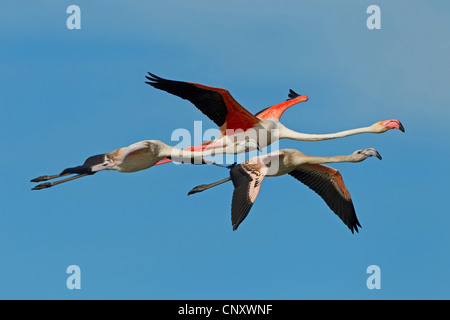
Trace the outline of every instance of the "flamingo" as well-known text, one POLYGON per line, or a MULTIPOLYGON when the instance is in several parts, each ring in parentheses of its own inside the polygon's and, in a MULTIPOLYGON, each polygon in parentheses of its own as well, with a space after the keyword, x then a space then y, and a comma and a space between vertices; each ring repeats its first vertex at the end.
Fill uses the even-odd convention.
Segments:
POLYGON ((344 183, 340 172, 333 168, 323 165, 323 163, 352 162, 360 162, 372 156, 382 159, 379 153, 373 148, 358 150, 349 155, 342 156, 320 157, 309 156, 295 149, 283 149, 264 155, 254 157, 230 169, 230 177, 214 183, 195 187, 189 194, 200 192, 230 180, 232 180, 234 187, 231 210, 231 217, 234 232, 247 216, 260 190, 262 182, 265 176, 273 177, 288 174, 303 183, 318 194, 351 231, 353 234, 361 226, 356 215, 352 199, 344 183))
MULTIPOLYGON (((258 139, 259 146, 263 148, 280 139, 291 139, 301 141, 320 141, 344 137, 364 133, 382 133, 392 129, 398 129, 404 133, 405 129, 399 120, 395 119, 379 121, 370 126, 328 134, 307 134, 294 131, 284 126, 280 121, 281 115, 291 106, 308 100, 308 96, 298 94, 291 89, 287 101, 281 103, 265 109, 254 115, 239 104, 226 89, 207 86, 201 84, 170 80, 165 79, 148 72, 147 83, 155 88, 162 90, 187 100, 193 104, 219 127, 221 136, 214 140, 205 142, 201 145, 187 148, 191 150, 204 150, 209 148, 228 144, 247 136, 251 131, 253 139, 258 139)), ((170 158, 157 163, 160 164, 170 162, 170 158)))
POLYGON ((35 186, 32 190, 39 190, 47 188, 79 178, 94 174, 100 171, 107 170, 115 170, 121 172, 134 172, 150 168, 156 164, 162 159, 169 158, 179 162, 186 162, 196 164, 217 164, 203 158, 214 154, 217 152, 227 153, 242 152, 258 148, 257 142, 253 140, 248 140, 236 143, 237 145, 225 147, 221 150, 217 149, 213 149, 202 152, 200 151, 187 151, 172 147, 158 140, 146 140, 132 144, 127 147, 120 148, 108 153, 91 156, 80 166, 64 169, 61 173, 54 175, 45 175, 32 179, 31 182, 41 182, 73 174, 74 176, 54 182, 47 182, 35 186))

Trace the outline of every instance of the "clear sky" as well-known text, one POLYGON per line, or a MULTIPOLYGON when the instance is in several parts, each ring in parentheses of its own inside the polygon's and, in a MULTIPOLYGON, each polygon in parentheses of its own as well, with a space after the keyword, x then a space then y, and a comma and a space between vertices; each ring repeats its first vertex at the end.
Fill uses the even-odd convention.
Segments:
POLYGON ((5 1, 0 2, 1 125, 0 190, 0 299, 449 299, 450 244, 448 198, 450 47, 450 4, 446 1, 237 1, 184 0, 176 1, 5 1), (252 113, 287 99, 288 88, 309 96, 309 100, 286 111, 281 120, 288 127, 304 133, 328 133, 370 125, 380 120, 396 118, 402 121, 407 133, 392 130, 381 135, 367 134, 321 142, 280 141, 280 148, 296 148, 309 155, 349 154, 358 149, 372 147, 378 149, 384 160, 372 158, 361 163, 337 164, 352 197, 362 229, 353 235, 314 192, 289 176, 265 179, 257 200, 246 220, 233 233, 230 218, 232 183, 188 197, 187 192, 196 185, 227 177, 227 169, 212 166, 166 165, 131 174, 104 172, 43 191, 31 191, 30 179, 81 164, 88 156, 113 150, 141 140, 156 139, 172 144, 171 135, 176 128, 193 129, 194 121, 203 121, 203 129, 214 128, 214 123, 186 101, 144 84, 147 70, 167 78, 225 88, 252 113), (81 30, 68 30, 66 8, 73 3, 81 8, 81 30), (381 8, 381 30, 368 30, 366 8, 374 3, 381 8), (66 285, 68 265, 78 265, 81 270, 81 290, 69 290, 66 285), (366 269, 373 264, 381 269, 381 289, 368 290, 366 269))

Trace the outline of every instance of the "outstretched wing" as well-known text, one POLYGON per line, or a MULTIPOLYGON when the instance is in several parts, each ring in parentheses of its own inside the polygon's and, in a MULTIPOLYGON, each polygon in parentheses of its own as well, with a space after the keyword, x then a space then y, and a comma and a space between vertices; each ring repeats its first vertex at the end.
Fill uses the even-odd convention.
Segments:
POLYGON ((338 170, 330 167, 318 164, 304 164, 299 168, 290 172, 289 174, 307 186, 318 194, 326 203, 330 208, 347 226, 353 233, 355 229, 358 233, 358 226, 361 227, 356 215, 350 194, 345 186, 341 175, 338 170))
POLYGON ((235 188, 233 192, 231 214, 233 230, 236 230, 240 224, 247 216, 259 192, 261 184, 267 172, 267 167, 263 166, 260 164, 241 164, 234 167, 230 171, 230 176, 235 188))
POLYGON ((167 92, 187 100, 194 104, 195 106, 218 126, 224 135, 227 129, 231 129, 235 130, 239 129, 246 130, 255 126, 259 121, 257 118, 239 104, 226 89, 205 86, 200 84, 179 81, 167 80, 150 73, 146 77, 149 81, 146 83, 156 88, 167 92))
POLYGON ((261 119, 275 119, 279 120, 283 113, 290 107, 298 103, 303 102, 308 100, 308 96, 304 95, 300 95, 295 92, 290 88, 288 96, 290 98, 283 102, 270 107, 264 109, 255 114, 255 116, 261 119))

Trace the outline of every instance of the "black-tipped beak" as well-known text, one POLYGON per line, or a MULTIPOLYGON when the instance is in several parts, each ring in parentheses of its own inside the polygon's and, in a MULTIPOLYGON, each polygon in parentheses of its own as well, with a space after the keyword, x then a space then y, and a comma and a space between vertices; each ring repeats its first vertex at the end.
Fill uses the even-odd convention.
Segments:
POLYGON ((367 148, 369 149, 362 150, 362 153, 366 155, 368 157, 372 157, 372 156, 376 157, 381 160, 382 160, 382 158, 380 154, 379 155, 378 151, 373 148, 367 148))

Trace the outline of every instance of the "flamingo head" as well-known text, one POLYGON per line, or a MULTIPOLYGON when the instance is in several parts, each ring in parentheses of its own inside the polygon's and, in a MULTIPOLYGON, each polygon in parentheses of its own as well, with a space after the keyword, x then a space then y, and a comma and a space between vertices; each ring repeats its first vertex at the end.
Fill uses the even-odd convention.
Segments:
POLYGON ((101 154, 95 155, 90 157, 86 159, 83 165, 71 168, 64 169, 61 173, 62 175, 67 174, 93 174, 97 172, 102 170, 106 170, 112 166, 112 161, 108 158, 107 154, 101 154))
POLYGON ((378 151, 373 148, 366 148, 368 149, 363 149, 355 151, 353 154, 355 158, 356 161, 362 161, 370 157, 374 156, 381 160, 382 160, 382 158, 378 151))
POLYGON ((373 127, 375 132, 378 133, 382 133, 387 131, 391 129, 397 129, 403 132, 405 132, 405 130, 402 124, 399 120, 395 119, 390 119, 392 120, 386 120, 380 121, 376 123, 371 127, 373 127))

